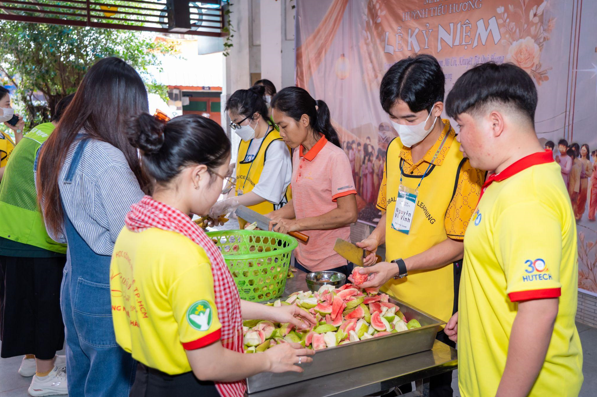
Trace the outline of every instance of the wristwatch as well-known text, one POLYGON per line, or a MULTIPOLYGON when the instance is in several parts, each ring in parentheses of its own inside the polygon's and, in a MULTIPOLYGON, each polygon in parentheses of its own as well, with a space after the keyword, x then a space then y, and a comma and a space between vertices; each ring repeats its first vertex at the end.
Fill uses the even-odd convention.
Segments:
POLYGON ((399 279, 403 278, 407 276, 407 268, 405 263, 403 259, 395 259, 397 260, 392 260, 391 263, 395 263, 398 267, 398 271, 397 275, 394 276, 394 279, 399 279))

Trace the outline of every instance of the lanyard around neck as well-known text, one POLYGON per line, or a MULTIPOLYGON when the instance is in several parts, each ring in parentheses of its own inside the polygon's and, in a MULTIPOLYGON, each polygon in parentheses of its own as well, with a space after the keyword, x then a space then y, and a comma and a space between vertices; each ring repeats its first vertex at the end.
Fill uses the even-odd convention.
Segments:
MULTIPOLYGON (((449 130, 446 134, 434 156, 428 166, 420 180, 419 184, 418 184, 416 189, 418 192, 418 190, 421 185, 424 178, 426 177, 427 173, 437 158, 443 147, 449 135, 450 131, 449 130)), ((402 185, 403 178, 403 174, 401 169, 400 171, 400 185, 402 185)))

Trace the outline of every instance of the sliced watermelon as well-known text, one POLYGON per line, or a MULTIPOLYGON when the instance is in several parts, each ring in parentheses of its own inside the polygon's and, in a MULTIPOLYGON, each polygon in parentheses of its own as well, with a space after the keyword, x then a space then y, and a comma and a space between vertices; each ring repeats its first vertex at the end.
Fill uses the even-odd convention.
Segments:
POLYGON ((377 312, 380 313, 382 312, 382 308, 380 303, 378 302, 374 302, 369 305, 370 312, 372 313, 372 314, 377 312))
POLYGON ((375 288, 371 287, 372 288, 366 288, 363 290, 367 293, 371 295, 375 295, 379 293, 379 288, 375 288))
POLYGON ((332 313, 332 306, 324 303, 320 303, 315 307, 315 311, 324 316, 332 313))
POLYGON ((332 307, 332 311, 331 315, 332 319, 336 319, 337 318, 339 314, 341 314, 346 306, 344 302, 340 297, 336 296, 333 300, 332 307))
POLYGON ((393 303, 385 302, 382 300, 380 303, 380 304, 382 307, 386 307, 391 309, 392 308, 396 308, 396 310, 399 310, 399 307, 393 303))
POLYGON ((348 319, 350 320, 345 320, 343 324, 339 327, 348 335, 351 330, 353 331, 356 329, 357 319, 348 319))
POLYGON ((381 301, 384 302, 389 302, 389 295, 385 294, 381 294, 381 301))
POLYGON ((360 319, 364 317, 365 316, 365 312, 361 306, 358 306, 353 310, 345 317, 347 320, 350 319, 360 319))
POLYGON ((380 312, 376 312, 372 314, 371 319, 371 324, 374 329, 378 331, 386 331, 386 326, 383 321, 383 320, 380 316, 380 312))
POLYGON ((315 334, 312 339, 312 343, 314 351, 315 350, 322 350, 326 348, 325 338, 324 340, 325 335, 323 334, 315 334))
POLYGON ((353 282, 356 287, 358 287, 367 281, 368 277, 368 274, 361 274, 358 267, 355 267, 352 272, 351 276, 353 282))
POLYGON ((349 288, 351 289, 346 289, 339 292, 338 291, 337 297, 341 298, 342 300, 346 301, 349 297, 354 296, 359 294, 359 292, 358 290, 354 288, 349 288))
POLYGON ((339 327, 340 327, 344 320, 342 313, 335 318, 331 324, 338 328, 339 327))
POLYGON ((375 296, 365 297, 363 303, 368 304, 375 302, 380 302, 381 300, 381 296, 377 295, 375 296))
POLYGON ((314 331, 310 331, 307 335, 305 339, 305 346, 307 347, 311 345, 313 341, 314 336, 317 335, 314 331))
POLYGON ((327 314, 329 315, 326 315, 325 319, 325 323, 327 324, 331 324, 333 323, 331 315, 327 314))
POLYGON ((352 288, 354 288, 353 284, 347 283, 345 284, 339 288, 335 290, 339 292, 340 291, 352 288))

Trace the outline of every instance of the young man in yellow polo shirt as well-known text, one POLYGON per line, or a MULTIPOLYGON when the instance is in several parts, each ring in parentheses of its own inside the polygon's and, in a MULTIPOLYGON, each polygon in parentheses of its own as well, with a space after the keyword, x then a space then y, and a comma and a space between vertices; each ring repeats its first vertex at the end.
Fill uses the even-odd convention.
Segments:
POLYGON ((492 173, 483 187, 483 193, 465 236, 464 266, 458 312, 450 321, 444 331, 454 340, 458 337, 460 394, 464 397, 475 396, 517 397, 522 396, 578 396, 583 381, 581 344, 574 320, 577 307, 577 235, 574 215, 560 168, 553 160, 551 151, 544 151, 534 131, 534 118, 537 101, 537 92, 533 81, 525 71, 512 64, 498 65, 489 62, 469 70, 456 83, 447 99, 447 112, 460 126, 459 140, 472 165, 492 173))
MULTIPOLYGON (((370 273, 369 281, 362 287, 379 287, 399 299, 447 322, 456 310, 463 249, 464 232, 477 203, 485 173, 474 169, 462 155, 455 133, 448 120, 441 119, 443 108, 445 77, 437 60, 427 54, 400 60, 390 68, 382 80, 380 96, 382 105, 399 135, 388 147, 383 177, 378 200, 378 208, 384 213, 374 233, 357 245, 373 252, 385 241, 387 262, 361 269, 361 273, 370 273)), ((430 396, 452 396, 451 372, 430 379, 430 396)), ((439 340, 451 343, 442 330, 438 335, 439 340)), ((367 266, 376 262, 373 254, 364 261, 367 266)))

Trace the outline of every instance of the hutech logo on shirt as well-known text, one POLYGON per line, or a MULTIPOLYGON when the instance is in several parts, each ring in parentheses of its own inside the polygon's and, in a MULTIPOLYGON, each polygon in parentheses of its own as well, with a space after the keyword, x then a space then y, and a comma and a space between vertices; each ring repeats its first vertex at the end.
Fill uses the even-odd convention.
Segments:
POLYGON ((473 216, 474 220, 474 225, 477 226, 481 223, 482 217, 482 216, 479 210, 477 209, 474 214, 473 216))
POLYGON ((523 276, 523 282, 538 281, 544 281, 551 280, 552 278, 551 274, 547 273, 548 271, 545 261, 540 258, 535 260, 526 260, 524 264, 528 267, 524 271, 530 275, 523 276))
POLYGON ((191 327, 199 331, 208 331, 212 323, 212 311, 209 303, 203 299, 192 304, 189 308, 186 316, 187 320, 191 327))

